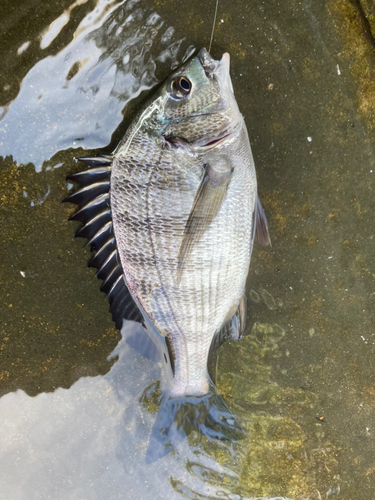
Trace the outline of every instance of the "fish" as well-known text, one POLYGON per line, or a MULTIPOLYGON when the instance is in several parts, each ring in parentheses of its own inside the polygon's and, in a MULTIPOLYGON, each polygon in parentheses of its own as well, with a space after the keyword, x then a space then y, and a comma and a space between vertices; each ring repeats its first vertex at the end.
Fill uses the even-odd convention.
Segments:
POLYGON ((183 438, 193 430, 217 439, 237 439, 242 429, 217 391, 208 369, 209 356, 226 340, 242 338, 246 322, 246 283, 254 241, 269 246, 270 240, 266 217, 258 196, 256 173, 246 126, 235 99, 230 74, 230 55, 226 53, 217 61, 203 48, 169 77, 139 111, 112 155, 78 159, 90 168, 67 177, 80 184, 80 189, 63 200, 80 205, 70 219, 83 223, 76 236, 86 237, 94 254, 88 265, 97 268, 97 277, 104 281, 100 289, 107 294, 113 319, 120 330, 125 319, 141 323, 160 352, 167 376, 163 387, 159 410, 151 435, 147 453, 149 462, 159 458, 175 448, 183 438))

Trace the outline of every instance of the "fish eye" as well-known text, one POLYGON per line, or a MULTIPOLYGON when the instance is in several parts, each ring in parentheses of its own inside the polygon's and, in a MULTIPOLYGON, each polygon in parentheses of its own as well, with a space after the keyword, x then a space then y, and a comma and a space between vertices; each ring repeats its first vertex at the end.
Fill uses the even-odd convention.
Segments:
POLYGON ((183 76, 179 76, 172 80, 170 87, 170 93, 173 97, 177 99, 181 99, 185 97, 190 93, 192 86, 191 82, 185 77, 183 76))

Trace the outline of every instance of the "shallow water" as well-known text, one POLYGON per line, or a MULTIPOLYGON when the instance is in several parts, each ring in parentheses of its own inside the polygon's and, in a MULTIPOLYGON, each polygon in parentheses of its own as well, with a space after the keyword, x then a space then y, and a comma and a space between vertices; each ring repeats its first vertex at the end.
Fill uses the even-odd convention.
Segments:
MULTIPOLYGON (((146 93, 190 53, 192 47, 208 46, 214 9, 199 2, 141 2, 67 1, 46 5, 36 0, 15 6, 3 2, 0 89, 0 206, 3 234, 0 250, 1 311, 0 356, 0 499, 74 498, 78 499, 151 498, 309 499, 332 498, 372 500, 375 483, 374 435, 375 375, 374 369, 375 239, 374 201, 375 55, 369 26, 358 9, 360 4, 336 0, 245 2, 220 1, 212 53, 217 58, 226 50, 230 52, 234 90, 248 127, 257 169, 260 194, 269 222, 273 248, 254 248, 248 284, 248 325, 244 340, 220 347, 216 369, 217 387, 248 432, 245 439, 234 444, 200 441, 195 435, 184 441, 176 452, 149 466, 143 462, 154 414, 152 405, 138 402, 145 388, 159 378, 159 364, 143 358, 129 346, 130 324, 120 334, 115 330, 96 279, 86 266, 89 250, 81 251, 82 241, 73 241, 74 224, 67 221, 72 208, 59 203, 67 193, 66 175, 78 169, 73 157, 112 152, 146 93), (106 359, 113 350, 119 358, 106 359)), ((366 0, 361 3, 371 23, 372 3, 366 0)))

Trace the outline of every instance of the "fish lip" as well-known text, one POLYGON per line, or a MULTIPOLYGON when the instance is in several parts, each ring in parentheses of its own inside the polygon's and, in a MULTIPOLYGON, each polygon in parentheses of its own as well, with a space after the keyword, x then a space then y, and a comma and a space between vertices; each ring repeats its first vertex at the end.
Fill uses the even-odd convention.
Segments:
POLYGON ((204 47, 199 51, 198 56, 197 56, 206 74, 206 76, 209 76, 217 70, 219 63, 219 61, 215 60, 204 47))
POLYGON ((207 77, 208 77, 217 72, 222 71, 229 74, 230 62, 230 56, 227 52, 223 54, 221 60, 215 60, 204 47, 199 52, 197 56, 205 72, 207 77))

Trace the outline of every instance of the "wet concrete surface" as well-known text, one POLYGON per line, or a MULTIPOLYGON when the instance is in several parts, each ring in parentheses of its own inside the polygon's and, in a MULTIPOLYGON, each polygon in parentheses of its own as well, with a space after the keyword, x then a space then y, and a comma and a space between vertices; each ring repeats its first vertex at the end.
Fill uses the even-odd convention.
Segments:
MULTIPOLYGON (((353 1, 332 0, 271 2, 254 3, 220 1, 212 49, 213 56, 230 51, 234 92, 247 124, 257 168, 260 194, 269 222, 273 248, 254 248, 248 283, 248 325, 244 340, 224 345, 218 353, 217 386, 231 408, 243 419, 248 438, 230 448, 204 442, 198 450, 228 472, 207 473, 190 465, 182 475, 158 475, 158 465, 151 470, 149 490, 139 487, 139 498, 163 498, 163 480, 178 498, 219 498, 218 491, 225 491, 223 498, 267 498, 373 500, 375 485, 374 438, 375 375, 374 371, 375 237, 374 207, 375 50, 373 42, 374 12, 371 0, 353 1)), ((5 422, 1 460, 14 474, 6 474, 6 498, 56 498, 74 472, 64 465, 73 451, 76 455, 74 422, 83 407, 82 399, 90 393, 95 408, 128 355, 153 377, 157 372, 128 349, 118 363, 106 360, 121 338, 113 325, 94 273, 85 267, 90 254, 80 240, 73 240, 74 224, 67 221, 71 208, 60 203, 68 191, 65 176, 79 169, 72 158, 113 150, 141 101, 157 82, 165 78, 191 48, 209 44, 215 4, 156 2, 66 2, 43 7, 36 1, 17 5, 3 3, 0 96, 0 206, 2 225, 1 263, 0 406, 5 422), (71 448, 55 454, 57 467, 44 497, 36 490, 43 468, 30 469, 27 460, 17 473, 15 453, 34 452, 40 465, 52 455, 57 438, 43 439, 43 430, 66 407, 72 408, 70 420, 61 422, 60 433, 68 432, 71 448), (35 416, 35 445, 29 445, 30 414, 35 416), (91 392, 86 385, 90 381, 100 384, 91 392), (14 418, 12 407, 24 418, 14 418), (43 404, 52 407, 47 416, 43 404)), ((87 486, 88 469, 78 455, 76 466, 82 466, 82 474, 74 477, 68 498, 129 498, 109 484, 148 473, 141 459, 153 414, 139 407, 137 400, 144 387, 126 392, 132 381, 128 372, 123 396, 114 396, 112 403, 119 415, 112 422, 84 420, 82 425, 113 432, 112 447, 100 446, 90 465, 98 472, 105 456, 118 457, 120 444, 141 454, 132 470, 123 467, 130 454, 114 462, 123 471, 105 478, 102 489, 87 486), (131 420, 132 404, 143 418, 131 420), (122 411, 133 425, 125 425, 122 411), (121 435, 122 423, 129 434, 121 435)), ((185 444, 177 458, 161 466, 181 470, 193 461, 185 444)))

